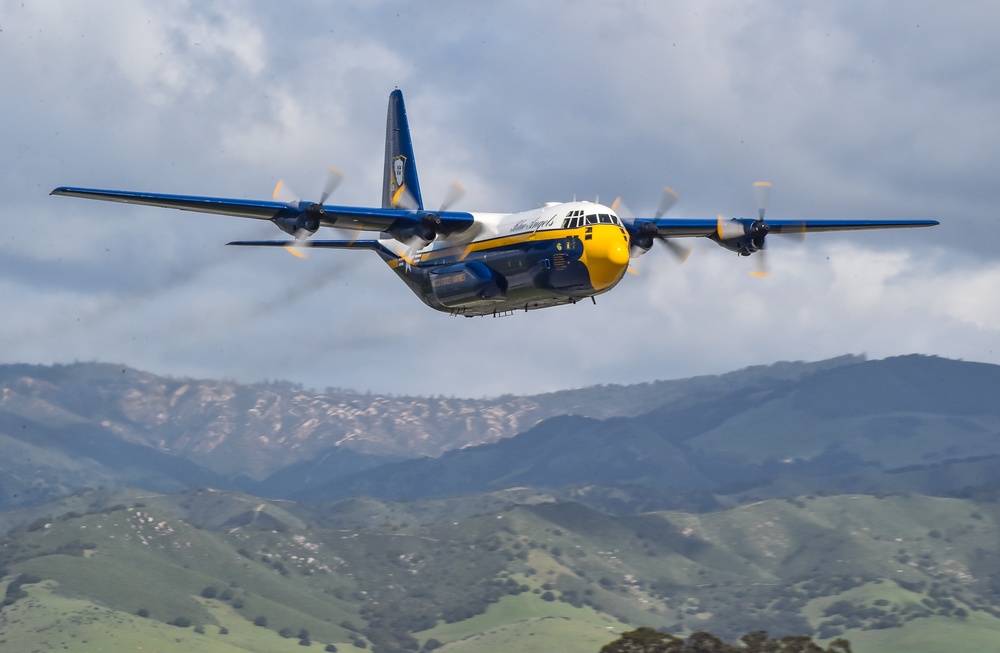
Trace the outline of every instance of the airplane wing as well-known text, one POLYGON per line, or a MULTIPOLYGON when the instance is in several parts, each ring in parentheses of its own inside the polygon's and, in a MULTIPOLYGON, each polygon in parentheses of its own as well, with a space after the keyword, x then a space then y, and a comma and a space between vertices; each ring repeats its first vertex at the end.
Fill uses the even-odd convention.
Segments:
POLYGON ((315 207, 321 208, 318 219, 321 226, 377 231, 403 230, 419 225, 430 215, 440 219, 440 225, 435 227, 443 234, 457 233, 467 229, 475 223, 473 216, 466 212, 373 208, 313 204, 308 202, 300 202, 293 204, 267 200, 251 200, 96 189, 68 187, 60 187, 53 190, 50 194, 115 202, 264 220, 292 220, 307 213, 315 215, 315 207))
MULTIPOLYGON (((911 228, 935 226, 940 222, 933 220, 849 220, 815 219, 769 219, 765 222, 769 228, 769 233, 799 234, 809 232, 817 232, 901 228, 911 228)), ((664 238, 691 237, 711 237, 719 234, 720 225, 752 225, 757 219, 747 218, 738 218, 730 220, 724 220, 705 218, 664 218, 636 218, 633 222, 636 229, 640 229, 644 223, 650 223, 656 227, 657 236, 664 238)))

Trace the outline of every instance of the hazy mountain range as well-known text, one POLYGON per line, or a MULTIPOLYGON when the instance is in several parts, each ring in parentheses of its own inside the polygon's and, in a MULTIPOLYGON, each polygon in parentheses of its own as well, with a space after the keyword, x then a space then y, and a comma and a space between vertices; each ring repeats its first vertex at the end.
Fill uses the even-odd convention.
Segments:
POLYGON ((910 356, 874 361, 849 356, 817 363, 784 363, 716 376, 629 386, 604 386, 535 396, 482 399, 391 397, 332 390, 320 393, 281 383, 255 385, 164 378, 118 366, 85 363, 63 366, 0 365, 0 508, 53 498, 82 487, 130 486, 170 492, 202 486, 243 490, 268 497, 319 500, 361 495, 400 499, 458 496, 527 485, 617 511, 678 507, 705 509, 753 497, 794 496, 822 491, 906 491, 953 495, 990 482, 1000 460, 1000 367, 931 357, 910 356))

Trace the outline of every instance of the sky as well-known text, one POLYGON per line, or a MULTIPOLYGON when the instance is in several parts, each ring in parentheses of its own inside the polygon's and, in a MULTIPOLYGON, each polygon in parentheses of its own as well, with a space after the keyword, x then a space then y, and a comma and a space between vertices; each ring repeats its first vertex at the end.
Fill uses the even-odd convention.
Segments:
POLYGON ((105 0, 95 3, 0 1, 0 309, 0 363, 112 362, 175 377, 294 381, 318 390, 332 387, 384 393, 481 397, 714 374, 753 365, 861 354, 874 358, 916 353, 1000 364, 1000 182, 1000 39, 1000 4, 987 0, 790 3, 781 1, 617 2, 274 2, 105 0), (469 191, 455 210, 520 212, 550 201, 622 197, 638 216, 654 213, 665 184, 681 194, 670 217, 754 216, 753 181, 772 182, 769 217, 937 219, 937 228, 768 238, 769 278, 749 277, 753 263, 700 238, 686 264, 679 265, 660 247, 640 259, 618 287, 590 302, 497 318, 459 318, 430 310, 371 252, 314 251, 305 262, 277 249, 226 248, 231 239, 283 237, 274 226, 258 221, 48 196, 59 185, 267 199, 280 178, 305 198, 319 195, 328 165, 347 175, 330 204, 379 205, 387 98, 397 86, 404 92, 425 203, 439 203, 454 179, 469 191))

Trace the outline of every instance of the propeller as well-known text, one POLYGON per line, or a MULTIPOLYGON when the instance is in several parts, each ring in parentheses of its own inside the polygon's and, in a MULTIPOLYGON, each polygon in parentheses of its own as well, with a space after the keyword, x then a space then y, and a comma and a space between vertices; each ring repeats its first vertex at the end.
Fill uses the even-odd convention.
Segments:
POLYGON ((758 212, 759 220, 763 222, 769 197, 772 186, 771 182, 765 182, 753 182, 754 190, 757 201, 758 212))
POLYGON ((288 252, 299 258, 306 259, 303 248, 308 247, 308 238, 318 230, 325 212, 323 205, 344 179, 344 173, 337 168, 329 167, 323 187, 318 202, 310 203, 303 208, 301 199, 283 180, 279 180, 273 193, 273 200, 282 202, 292 209, 299 212, 299 216, 292 220, 285 218, 280 222, 276 222, 281 229, 293 236, 294 242, 284 247, 288 252))
POLYGON ((724 220, 722 216, 718 215, 716 233, 721 245, 723 241, 737 241, 730 248, 743 255, 748 255, 756 253, 754 270, 750 272, 750 276, 761 277, 769 276, 769 268, 766 255, 766 237, 772 229, 765 219, 766 210, 772 184, 768 182, 754 182, 754 189, 757 202, 758 218, 749 223, 745 220, 724 220))
MULTIPOLYGON (((408 246, 403 258, 407 266, 411 265, 417 255, 432 242, 436 240, 442 224, 441 218, 439 214, 446 211, 468 193, 460 183, 453 181, 446 192, 437 213, 425 213, 421 218, 419 226, 415 229, 413 234, 405 241, 408 246)), ((411 210, 419 209, 413 196, 403 184, 397 190, 392 199, 393 207, 411 210)), ((466 244, 470 240, 475 237, 476 232, 472 232, 465 241, 461 239, 455 242, 456 245, 466 244)))
MULTIPOLYGON (((638 236, 636 245, 644 250, 650 249, 655 239, 666 246, 673 256, 681 263, 685 262, 690 255, 691 248, 681 245, 674 240, 660 235, 655 223, 647 221, 642 223, 637 227, 638 236)), ((678 193, 671 188, 665 186, 654 220, 659 219, 680 199, 678 193)), ((620 217, 629 220, 634 220, 635 216, 619 197, 614 202, 611 207, 620 217)))
POLYGON ((663 189, 664 192, 654 219, 658 219, 664 215, 679 199, 678 193, 671 188, 664 186, 663 189))
POLYGON ((764 219, 772 185, 769 181, 754 182, 754 190, 757 202, 758 212, 758 220, 751 224, 749 234, 758 250, 758 254, 755 262, 756 268, 750 272, 750 276, 761 277, 769 276, 769 268, 767 264, 765 238, 770 231, 770 227, 764 219))
POLYGON ((457 181, 453 181, 446 192, 445 197, 441 204, 439 211, 443 212, 449 210, 453 205, 464 197, 467 193, 464 187, 457 181))

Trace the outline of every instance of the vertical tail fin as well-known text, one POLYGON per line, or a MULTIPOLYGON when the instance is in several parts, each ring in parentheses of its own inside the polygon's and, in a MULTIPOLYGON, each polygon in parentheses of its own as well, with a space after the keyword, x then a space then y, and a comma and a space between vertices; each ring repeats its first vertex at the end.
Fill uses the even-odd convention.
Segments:
POLYGON ((402 92, 398 88, 391 93, 388 105, 382 203, 382 208, 395 208, 424 209, 420 191, 412 145, 402 92))

